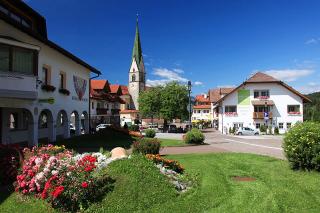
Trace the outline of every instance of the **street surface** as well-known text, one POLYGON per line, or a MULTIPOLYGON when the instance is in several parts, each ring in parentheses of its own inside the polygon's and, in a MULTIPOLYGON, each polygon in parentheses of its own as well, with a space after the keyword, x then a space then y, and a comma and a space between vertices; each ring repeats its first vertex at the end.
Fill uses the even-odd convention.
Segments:
MULTIPOLYGON (((172 154, 195 153, 223 152, 249 153, 269 156, 281 159, 285 159, 283 152, 282 145, 283 136, 271 136, 267 135, 251 136, 244 136, 222 135, 220 132, 210 129, 204 132, 206 138, 205 142, 207 145, 194 146, 180 147, 167 147, 161 150, 161 154, 172 154)), ((182 139, 183 134, 165 133, 157 133, 156 137, 160 138, 177 139, 182 139)))

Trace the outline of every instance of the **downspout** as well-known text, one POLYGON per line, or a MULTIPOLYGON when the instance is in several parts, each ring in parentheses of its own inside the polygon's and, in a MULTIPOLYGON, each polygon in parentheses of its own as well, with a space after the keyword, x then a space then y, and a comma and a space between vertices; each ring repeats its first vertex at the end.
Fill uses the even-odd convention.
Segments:
POLYGON ((91 88, 91 80, 99 77, 100 75, 100 73, 98 73, 97 76, 94 76, 89 79, 89 116, 88 114, 89 118, 89 134, 93 133, 91 131, 91 103, 90 99, 91 100, 90 96, 91 88))

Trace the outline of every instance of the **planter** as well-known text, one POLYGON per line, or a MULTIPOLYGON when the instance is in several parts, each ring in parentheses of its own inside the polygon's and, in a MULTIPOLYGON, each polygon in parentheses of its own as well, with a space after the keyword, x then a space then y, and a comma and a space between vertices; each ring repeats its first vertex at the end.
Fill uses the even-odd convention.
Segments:
POLYGON ((46 91, 49 92, 54 92, 56 88, 57 87, 55 87, 51 85, 43 85, 42 84, 41 89, 46 91))
POLYGON ((61 88, 60 90, 59 88, 59 93, 63 94, 64 95, 69 96, 70 95, 70 91, 66 89, 61 88))

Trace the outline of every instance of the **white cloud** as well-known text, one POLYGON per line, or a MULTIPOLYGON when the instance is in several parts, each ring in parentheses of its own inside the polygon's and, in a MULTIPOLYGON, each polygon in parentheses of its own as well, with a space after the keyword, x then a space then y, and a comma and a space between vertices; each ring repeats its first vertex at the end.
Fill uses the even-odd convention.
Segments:
POLYGON ((311 75, 314 71, 315 70, 307 69, 285 69, 281 70, 272 70, 262 71, 269 75, 273 76, 273 77, 278 79, 284 81, 290 82, 295 81, 299 78, 311 75))
POLYGON ((203 82, 197 81, 196 82, 195 80, 194 85, 197 86, 203 85, 203 82))
MULTIPOLYGON (((178 73, 173 70, 170 70, 166 68, 155 68, 153 73, 156 77, 157 76, 164 78, 164 80, 171 81, 186 82, 189 80, 179 75, 182 73, 178 73)), ((178 69, 180 72, 184 70, 182 70, 178 69)), ((176 68, 175 70, 177 70, 176 68)))
POLYGON ((153 80, 147 79, 146 84, 146 86, 151 87, 160 86, 164 85, 169 82, 171 81, 165 79, 157 80, 153 80))
POLYGON ((297 88, 298 90, 304 94, 307 94, 315 92, 319 92, 320 90, 320 84, 318 83, 313 82, 309 82, 306 86, 302 86, 297 88))
POLYGON ((308 45, 317 44, 320 42, 320 38, 312 38, 308 40, 304 43, 308 45))
POLYGON ((233 85, 219 85, 216 87, 221 88, 234 88, 237 86, 233 85))
POLYGON ((184 73, 185 72, 181 69, 173 69, 173 71, 180 74, 184 73))

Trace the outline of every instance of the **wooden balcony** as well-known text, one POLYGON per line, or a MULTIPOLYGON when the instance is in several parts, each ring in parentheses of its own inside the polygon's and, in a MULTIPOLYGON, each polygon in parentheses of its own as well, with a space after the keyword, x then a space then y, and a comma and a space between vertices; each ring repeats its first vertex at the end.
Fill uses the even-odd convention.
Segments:
MULTIPOLYGON (((253 112, 253 118, 256 119, 264 119, 264 112, 253 112)), ((272 117, 272 112, 269 112, 269 119, 273 118, 272 117)))

